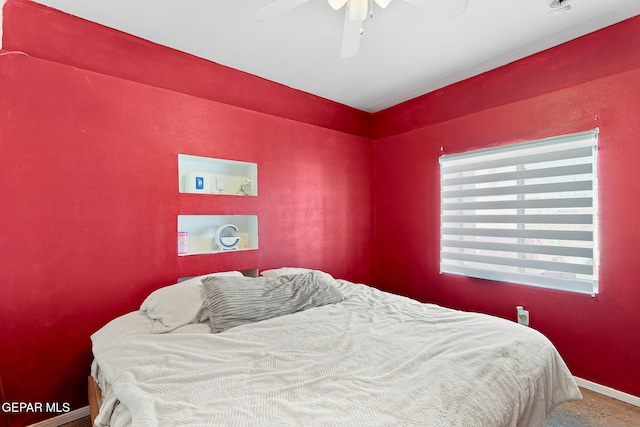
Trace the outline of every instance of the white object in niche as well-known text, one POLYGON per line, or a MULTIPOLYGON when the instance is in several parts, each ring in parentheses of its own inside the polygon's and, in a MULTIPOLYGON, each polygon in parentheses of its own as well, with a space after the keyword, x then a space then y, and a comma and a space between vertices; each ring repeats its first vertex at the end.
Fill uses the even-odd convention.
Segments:
POLYGON ((185 253, 179 253, 178 256, 184 256, 200 254, 211 254, 234 251, 254 250, 258 248, 258 220, 256 215, 178 215, 178 230, 187 232, 189 236, 185 253))
POLYGON ((257 164, 255 163, 190 155, 178 154, 179 188, 180 193, 190 193, 236 195, 257 196, 257 164))
POLYGON ((219 227, 218 228, 215 235, 215 240, 218 246, 218 250, 234 250, 238 248, 238 245, 242 237, 232 234, 238 231, 238 227, 232 224, 226 224, 219 227))

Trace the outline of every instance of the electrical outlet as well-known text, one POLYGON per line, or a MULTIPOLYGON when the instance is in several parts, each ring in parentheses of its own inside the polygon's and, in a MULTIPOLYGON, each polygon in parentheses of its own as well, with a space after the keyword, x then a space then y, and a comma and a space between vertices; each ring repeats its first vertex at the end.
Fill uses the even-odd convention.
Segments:
POLYGON ((529 312, 528 310, 524 310, 523 306, 518 306, 516 307, 517 313, 517 319, 518 323, 523 325, 525 326, 529 326, 529 312))

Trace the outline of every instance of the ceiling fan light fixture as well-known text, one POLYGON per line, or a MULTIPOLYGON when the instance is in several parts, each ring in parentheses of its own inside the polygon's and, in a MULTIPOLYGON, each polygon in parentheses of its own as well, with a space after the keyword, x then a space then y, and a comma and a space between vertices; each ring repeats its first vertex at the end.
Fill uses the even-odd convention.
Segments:
POLYGON ((336 10, 340 9, 342 7, 347 3, 347 0, 328 0, 328 2, 333 9, 336 10))
POLYGON ((362 21, 354 21, 349 18, 349 9, 352 5, 352 1, 347 4, 347 13, 345 13, 343 34, 341 50, 341 58, 349 58, 355 56, 358 52, 361 39, 362 29, 362 21))
MULTIPOLYGON (((341 58, 347 58, 357 55, 363 32, 363 23, 370 12, 373 17, 374 2, 383 9, 387 7, 392 0, 326 0, 335 11, 346 5, 346 11, 344 15, 344 25, 341 52, 341 58)), ((430 13, 433 13, 447 19, 453 19, 463 14, 468 6, 469 0, 404 0, 407 2, 430 13)), ((311 0, 270 0, 270 2, 252 12, 253 17, 258 21, 265 21, 276 17, 292 9, 310 1, 311 0)), ((567 3, 572 0, 544 0, 549 2, 550 8, 557 4, 567 3)), ((567 9, 571 7, 562 5, 563 7, 553 9, 554 11, 567 9)))
POLYGON ((349 0, 348 5, 348 11, 347 11, 349 19, 353 21, 364 21, 367 17, 369 6, 368 0, 349 0))
POLYGON ((382 8, 383 9, 384 9, 388 6, 391 1, 392 0, 375 0, 376 4, 382 8))

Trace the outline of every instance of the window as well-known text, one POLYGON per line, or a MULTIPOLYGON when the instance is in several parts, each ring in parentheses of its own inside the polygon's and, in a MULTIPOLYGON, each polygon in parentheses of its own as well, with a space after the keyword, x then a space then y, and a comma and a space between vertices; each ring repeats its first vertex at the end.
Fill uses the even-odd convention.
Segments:
POLYGON ((587 132, 440 157, 441 185, 441 272, 480 278, 592 294, 598 293, 597 199, 596 160, 598 129, 587 132))

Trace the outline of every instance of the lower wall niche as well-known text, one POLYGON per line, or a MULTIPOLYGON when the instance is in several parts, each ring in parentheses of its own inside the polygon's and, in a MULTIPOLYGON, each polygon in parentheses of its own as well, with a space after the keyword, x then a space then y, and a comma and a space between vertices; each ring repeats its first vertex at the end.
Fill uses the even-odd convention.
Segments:
POLYGON ((202 254, 213 254, 234 251, 253 250, 258 248, 258 219, 256 215, 178 215, 178 256, 184 256, 202 254))

